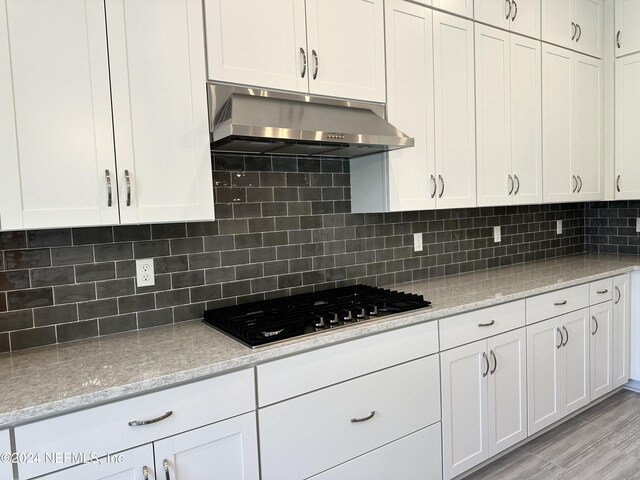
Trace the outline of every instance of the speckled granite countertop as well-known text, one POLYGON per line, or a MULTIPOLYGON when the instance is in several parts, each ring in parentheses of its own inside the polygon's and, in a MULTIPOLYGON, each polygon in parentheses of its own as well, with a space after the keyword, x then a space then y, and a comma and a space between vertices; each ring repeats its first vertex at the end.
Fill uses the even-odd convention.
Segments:
POLYGON ((244 346, 198 321, 189 322, 88 340, 0 355, 0 428, 110 401, 161 388, 247 367, 276 358, 404 326, 449 316, 459 313, 526 297, 631 271, 640 268, 640 257, 592 255, 585 254, 418 282, 407 283, 390 287, 421 294, 433 303, 432 308, 410 312, 253 350, 244 346))

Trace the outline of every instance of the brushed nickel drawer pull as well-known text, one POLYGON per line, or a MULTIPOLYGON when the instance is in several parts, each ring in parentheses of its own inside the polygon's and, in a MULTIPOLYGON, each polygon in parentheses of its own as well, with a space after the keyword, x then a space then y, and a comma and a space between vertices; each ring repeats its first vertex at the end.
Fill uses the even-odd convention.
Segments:
POLYGON ((560 343, 557 345, 556 346, 557 349, 559 349, 563 346, 564 342, 564 339, 563 334, 559 327, 557 327, 557 331, 560 337, 560 343))
POLYGON ((482 375, 483 378, 487 376, 490 370, 490 363, 487 355, 484 351, 482 354, 484 359, 486 363, 486 370, 482 375))
POLYGON ((604 294, 608 293, 608 289, 602 289, 604 290, 600 290, 595 293, 599 294, 604 294))
POLYGON ((173 414, 173 411, 167 411, 166 413, 156 418, 148 420, 137 421, 137 420, 132 421, 128 422, 129 427, 130 426, 142 426, 151 424, 156 423, 165 419, 169 417, 173 414))
POLYGON ((353 418, 349 421, 352 423, 358 423, 367 421, 371 419, 375 416, 376 412, 375 410, 373 411, 371 411, 371 412, 368 416, 360 418, 353 418))
POLYGON ((618 304, 620 302, 621 298, 621 292, 620 288, 616 285, 615 288, 616 291, 618 295, 617 301, 616 299, 615 304, 618 304))
POLYGON ((170 480, 169 463, 167 459, 164 459, 163 461, 163 465, 165 472, 165 478, 166 480, 170 480))
POLYGON ((593 315, 592 318, 595 323, 595 329, 592 333, 592 335, 594 335, 598 332, 599 328, 599 325, 597 319, 595 315, 593 315))
POLYGON ((563 306, 567 304, 568 303, 567 300, 564 300, 560 302, 556 302, 555 301, 554 306, 563 306))
POLYGON ((149 480, 148 471, 148 467, 145 465, 142 470, 143 472, 143 479, 145 480, 149 480))
POLYGON ((305 50, 301 47, 300 48, 300 53, 302 57, 303 63, 302 67, 301 78, 304 78, 306 74, 307 68, 307 58, 305 50))
POLYGON ((566 346, 569 340, 569 334, 567 329, 566 326, 563 325, 562 329, 566 335, 566 339, 563 341, 562 346, 562 347, 566 346))
POLYGON ((125 170, 124 173, 125 173, 126 191, 126 205, 127 207, 131 206, 131 182, 129 170, 125 170))
POLYGON ((494 366, 490 373, 492 375, 496 372, 498 364, 497 358, 494 351, 492 350, 490 350, 490 354, 492 357, 494 361, 494 366))
POLYGON ((486 327, 493 326, 495 324, 495 320, 491 320, 490 322, 486 323, 480 323, 479 322, 478 327, 486 327))
POLYGON ((112 185, 110 171, 106 168, 105 172, 107 187, 107 193, 108 207, 112 207, 113 202, 112 201, 112 185))

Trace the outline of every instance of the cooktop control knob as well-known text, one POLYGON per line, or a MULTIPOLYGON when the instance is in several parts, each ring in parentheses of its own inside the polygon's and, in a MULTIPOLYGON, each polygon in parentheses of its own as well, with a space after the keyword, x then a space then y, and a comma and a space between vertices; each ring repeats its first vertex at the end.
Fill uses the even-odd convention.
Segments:
POLYGON ((351 311, 349 310, 342 310, 341 313, 341 319, 343 323, 345 323, 353 321, 353 315, 351 311))
POLYGON ((363 319, 365 319, 367 314, 365 308, 359 308, 356 317, 356 321, 363 319))
POLYGON ((326 328, 326 324, 322 315, 315 315, 316 319, 314 322, 314 326, 317 330, 318 329, 326 328))
POLYGON ((328 314, 329 318, 329 322, 330 326, 333 326, 339 324, 339 316, 337 313, 333 312, 329 312, 328 314))
POLYGON ((365 308, 367 308, 367 314, 370 316, 377 316, 378 314, 378 307, 375 305, 369 305, 365 308))

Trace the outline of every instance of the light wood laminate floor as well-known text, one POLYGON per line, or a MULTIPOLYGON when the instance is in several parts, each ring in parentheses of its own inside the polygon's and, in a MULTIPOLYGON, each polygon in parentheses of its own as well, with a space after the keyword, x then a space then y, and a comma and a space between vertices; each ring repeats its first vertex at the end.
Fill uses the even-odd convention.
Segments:
POLYGON ((622 390, 614 395, 482 469, 469 476, 464 480, 621 480, 640 479, 640 394, 622 390))

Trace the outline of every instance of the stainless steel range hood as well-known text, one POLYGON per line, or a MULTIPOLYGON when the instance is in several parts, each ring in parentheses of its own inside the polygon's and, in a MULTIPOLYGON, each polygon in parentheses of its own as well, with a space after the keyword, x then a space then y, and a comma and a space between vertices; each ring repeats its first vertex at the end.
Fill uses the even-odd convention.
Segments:
POLYGON ((343 101, 299 94, 277 92, 226 85, 208 84, 211 142, 213 152, 311 156, 326 156, 351 158, 414 146, 414 141, 383 119, 384 105, 343 101))

